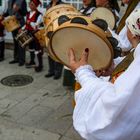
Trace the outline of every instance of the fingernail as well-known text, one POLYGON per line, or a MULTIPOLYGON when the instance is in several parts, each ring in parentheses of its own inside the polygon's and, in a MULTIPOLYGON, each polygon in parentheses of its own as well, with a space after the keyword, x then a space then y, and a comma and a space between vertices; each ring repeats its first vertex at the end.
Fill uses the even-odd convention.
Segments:
POLYGON ((89 52, 89 49, 87 48, 86 47, 85 52, 89 52))

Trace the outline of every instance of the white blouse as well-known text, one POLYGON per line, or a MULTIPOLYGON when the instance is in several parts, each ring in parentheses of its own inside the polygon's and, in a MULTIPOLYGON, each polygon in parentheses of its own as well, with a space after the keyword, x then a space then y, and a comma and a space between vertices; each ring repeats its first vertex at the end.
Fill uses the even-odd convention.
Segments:
POLYGON ((75 74, 77 81, 81 84, 82 88, 75 92, 75 97, 76 105, 74 109, 73 118, 73 124, 75 128, 79 133, 82 137, 88 140, 140 140, 140 43, 135 50, 134 55, 134 60, 126 71, 119 77, 117 79, 114 84, 103 80, 97 77, 93 71, 91 66, 87 65, 81 67, 77 69, 75 74))

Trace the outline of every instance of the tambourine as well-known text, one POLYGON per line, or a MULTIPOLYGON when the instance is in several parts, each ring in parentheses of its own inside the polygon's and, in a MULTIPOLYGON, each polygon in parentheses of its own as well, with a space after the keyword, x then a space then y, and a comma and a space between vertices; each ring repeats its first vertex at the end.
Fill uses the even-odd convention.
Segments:
POLYGON ((100 70, 105 69, 109 67, 113 59, 113 49, 111 44, 107 38, 107 34, 100 28, 94 24, 92 23, 91 18, 82 16, 72 18, 70 21, 64 23, 57 28, 52 35, 50 41, 50 47, 51 51, 53 54, 57 59, 60 62, 68 67, 70 67, 69 65, 68 54, 69 48, 73 48, 75 52, 76 58, 78 61, 80 58, 82 53, 85 48, 89 48, 89 54, 88 63, 93 66, 94 70, 100 70))
POLYGON ((38 41, 41 47, 46 47, 45 36, 45 29, 43 29, 45 28, 41 29, 34 34, 35 37, 38 41))
POLYGON ((20 24, 18 20, 17 20, 15 16, 9 16, 5 18, 2 22, 2 23, 7 31, 10 32, 11 32, 19 28, 20 26, 20 24))
POLYGON ((114 29, 116 22, 115 17, 111 10, 108 9, 104 7, 99 7, 97 8, 92 12, 90 16, 91 18, 91 19, 95 20, 96 19, 101 19, 105 20, 110 28, 110 29, 114 29))
POLYGON ((77 11, 72 5, 66 4, 60 4, 52 7, 48 10, 46 12, 44 16, 44 24, 47 25, 53 21, 55 19, 53 18, 59 17, 56 15, 60 15, 62 13, 72 11, 77 11))

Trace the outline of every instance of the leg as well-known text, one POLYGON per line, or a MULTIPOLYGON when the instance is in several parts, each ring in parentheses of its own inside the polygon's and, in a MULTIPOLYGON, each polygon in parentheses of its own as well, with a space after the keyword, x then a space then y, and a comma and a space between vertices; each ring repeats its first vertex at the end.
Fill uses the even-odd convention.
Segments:
POLYGON ((0 43, 0 61, 3 61, 4 60, 4 56, 5 46, 5 42, 3 41, 1 42, 0 43))
POLYGON ((45 75, 45 77, 52 77, 54 74, 54 66, 55 62, 52 58, 48 56, 48 61, 49 67, 48 74, 45 75))
POLYGON ((63 68, 63 64, 59 63, 60 62, 55 62, 55 74, 54 79, 59 79, 61 77, 63 68))
POLYGON ((30 59, 31 60, 27 63, 26 64, 26 68, 31 68, 35 66, 35 53, 34 46, 34 42, 32 41, 29 45, 30 59))

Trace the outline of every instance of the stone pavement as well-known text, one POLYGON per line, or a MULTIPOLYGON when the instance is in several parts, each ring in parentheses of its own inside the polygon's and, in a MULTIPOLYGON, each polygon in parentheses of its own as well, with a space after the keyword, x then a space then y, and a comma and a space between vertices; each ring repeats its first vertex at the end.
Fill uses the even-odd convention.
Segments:
MULTIPOLYGON (((16 64, 9 64, 9 62, 13 57, 13 51, 6 48, 5 55, 5 60, 2 62, 0 62, 0 80, 7 76, 18 74, 25 74, 33 77, 33 82, 25 86, 16 87, 12 87, 6 86, 0 83, 0 140, 82 140, 78 134, 74 130, 72 124, 72 114, 73 110, 71 102, 72 100, 72 92, 65 89, 62 85, 62 78, 59 80, 54 80, 51 78, 45 78, 44 76, 47 72, 48 67, 47 64, 47 54, 45 53, 43 57, 44 61, 44 68, 43 72, 39 73, 34 72, 34 69, 26 69, 24 66, 20 67, 16 64)), ((27 51, 27 60, 29 55, 27 51)))

